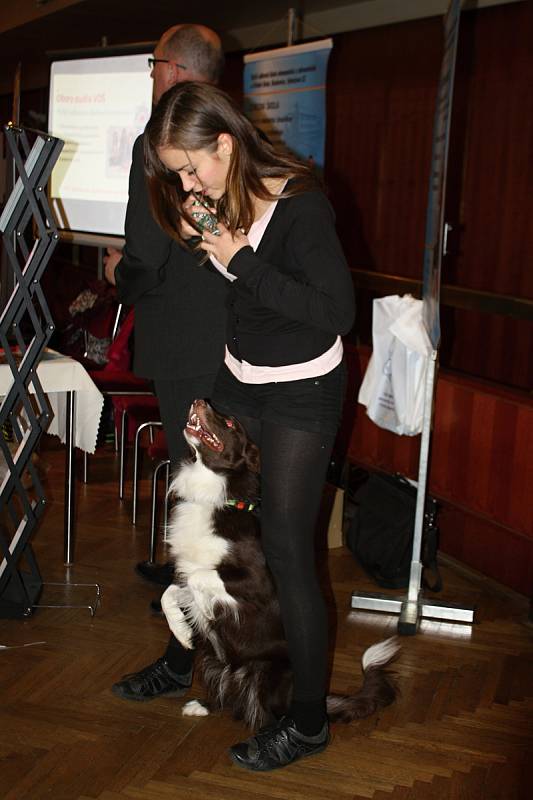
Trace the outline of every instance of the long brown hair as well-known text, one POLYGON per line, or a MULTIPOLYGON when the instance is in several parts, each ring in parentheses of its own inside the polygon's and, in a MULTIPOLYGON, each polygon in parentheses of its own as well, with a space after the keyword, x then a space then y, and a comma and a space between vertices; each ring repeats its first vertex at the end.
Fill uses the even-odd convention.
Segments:
POLYGON ((183 208, 184 194, 179 176, 167 169, 159 158, 158 149, 171 147, 188 152, 204 149, 215 153, 220 133, 227 133, 232 137, 233 145, 226 182, 226 192, 216 205, 217 216, 223 220, 233 235, 240 228, 248 231, 254 219, 254 198, 271 201, 280 197, 286 197, 318 187, 318 180, 310 166, 288 154, 277 150, 262 136, 250 121, 237 107, 229 96, 215 86, 193 81, 179 83, 163 95, 153 113, 144 133, 145 170, 148 180, 153 213, 158 223, 172 238, 185 242, 180 233, 180 222, 182 218, 191 224, 192 220, 183 208), (266 178, 292 178, 290 185, 279 196, 270 192, 262 182, 266 178))

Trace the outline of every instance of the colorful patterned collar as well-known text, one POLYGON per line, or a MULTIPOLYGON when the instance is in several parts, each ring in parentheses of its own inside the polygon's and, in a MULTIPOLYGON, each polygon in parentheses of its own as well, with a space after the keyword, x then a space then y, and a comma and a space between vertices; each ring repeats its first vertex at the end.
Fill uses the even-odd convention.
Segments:
POLYGON ((225 503, 225 506, 232 507, 238 510, 246 511, 250 512, 254 510, 258 505, 247 501, 233 498, 229 498, 225 503))

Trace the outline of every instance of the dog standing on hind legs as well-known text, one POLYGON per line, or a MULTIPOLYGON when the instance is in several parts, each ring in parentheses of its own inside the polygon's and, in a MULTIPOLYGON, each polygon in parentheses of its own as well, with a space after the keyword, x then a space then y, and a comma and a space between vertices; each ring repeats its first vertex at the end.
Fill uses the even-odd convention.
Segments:
MULTIPOLYGON (((196 650, 196 668, 206 689, 206 700, 185 703, 183 714, 203 716, 212 711, 226 708, 255 731, 285 715, 291 703, 292 673, 275 588, 261 548, 258 519, 253 512, 258 503, 260 465, 258 449, 235 418, 219 415, 205 400, 196 400, 191 407, 184 435, 195 454, 182 464, 171 485, 170 492, 178 499, 169 523, 169 541, 176 568, 175 581, 162 596, 162 607, 172 631, 183 647, 196 650)), ((353 696, 333 694, 327 696, 327 712, 330 721, 348 722, 366 717, 393 702, 396 696, 394 681, 386 668, 400 649, 394 638, 369 647, 362 656, 363 685, 353 696)), ((238 764, 238 753, 231 753, 238 764)))

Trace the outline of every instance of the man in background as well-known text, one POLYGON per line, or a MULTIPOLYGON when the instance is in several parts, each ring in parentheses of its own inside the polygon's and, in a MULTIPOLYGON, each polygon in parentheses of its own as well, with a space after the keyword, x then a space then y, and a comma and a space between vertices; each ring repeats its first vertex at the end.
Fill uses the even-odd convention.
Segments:
MULTIPOLYGON (((153 380, 169 451, 172 470, 189 452, 182 434, 192 399, 211 397, 216 374, 224 355, 226 282, 209 262, 200 266, 197 258, 162 231, 152 217, 143 166, 143 144, 142 135, 134 143, 125 226, 125 246, 122 252, 110 247, 104 260, 106 278, 117 287, 119 301, 135 308, 134 351, 134 373, 142 377, 153 380)), ((185 24, 172 27, 163 34, 155 49, 152 61, 153 101, 155 105, 168 89, 181 81, 192 80, 217 83, 224 62, 219 36, 206 26, 185 24)), ((192 657, 172 636, 165 655, 141 671, 127 676, 113 687, 114 693, 126 699, 148 700, 158 696, 184 694, 191 682, 192 657)), ((136 566, 139 573, 150 580, 166 585, 172 581, 172 564, 154 565, 144 562, 136 566)))

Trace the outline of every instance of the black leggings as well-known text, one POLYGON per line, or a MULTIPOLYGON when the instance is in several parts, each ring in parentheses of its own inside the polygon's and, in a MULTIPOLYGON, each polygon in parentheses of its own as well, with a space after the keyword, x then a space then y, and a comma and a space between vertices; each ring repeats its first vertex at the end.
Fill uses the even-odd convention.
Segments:
POLYGON ((251 437, 261 449, 261 533, 264 552, 275 581, 294 675, 294 700, 298 702, 317 702, 323 699, 326 690, 328 638, 326 609, 316 573, 315 558, 315 527, 334 439, 334 435, 302 431, 247 417, 241 414, 239 418, 251 437))

